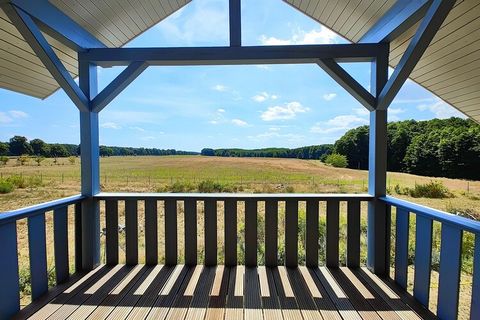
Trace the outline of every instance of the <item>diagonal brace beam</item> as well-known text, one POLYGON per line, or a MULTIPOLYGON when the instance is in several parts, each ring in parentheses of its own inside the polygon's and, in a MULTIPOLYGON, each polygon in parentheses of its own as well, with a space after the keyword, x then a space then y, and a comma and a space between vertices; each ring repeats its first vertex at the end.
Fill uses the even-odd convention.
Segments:
POLYGON ((369 92, 360 84, 347 72, 336 62, 332 59, 321 59, 317 64, 339 84, 348 92, 370 111, 373 111, 376 102, 374 96, 369 92))
POLYGON ((393 73, 378 97, 378 101, 377 110, 386 110, 393 100, 415 67, 449 13, 455 3, 455 0, 434 0, 432 3, 418 29, 393 73))
POLYGON ((64 43, 68 46, 77 51, 87 48, 102 48, 106 47, 103 43, 56 7, 46 0, 9 0, 13 5, 27 13, 39 23, 41 30, 47 33, 51 36, 59 41, 64 43))
POLYGON ((73 79, 51 47, 43 35, 30 16, 21 10, 9 5, 3 7, 4 10, 27 42, 28 42, 32 49, 48 70, 60 86, 66 93, 77 107, 82 111, 89 111, 89 100, 73 79))
POLYGON ((106 87, 91 101, 90 107, 93 112, 99 112, 103 109, 116 97, 131 83, 148 67, 147 63, 143 61, 134 61, 124 70, 106 87))
POLYGON ((368 43, 391 42, 400 35, 422 19, 425 15, 433 0, 404 0, 402 1, 397 1, 367 32, 360 40, 359 43, 368 43))

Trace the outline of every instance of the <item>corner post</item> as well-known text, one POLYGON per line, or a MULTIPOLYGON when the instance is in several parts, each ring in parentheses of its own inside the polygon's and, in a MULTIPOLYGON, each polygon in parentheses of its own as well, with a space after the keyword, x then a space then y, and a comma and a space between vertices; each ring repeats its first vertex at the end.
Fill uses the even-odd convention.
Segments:
POLYGON ((241 47, 241 0, 229 0, 229 13, 230 47, 241 47))
MULTIPOLYGON (((96 194, 100 192, 99 169, 99 126, 98 113, 90 111, 80 111, 80 125, 81 141, 80 145, 81 153, 81 194, 88 198, 82 203, 81 226, 82 224, 82 270, 90 270, 99 265, 100 259, 100 235, 99 202, 92 198, 96 194)), ((97 93, 97 67, 89 62, 84 60, 79 60, 79 86, 90 102, 97 93)))
MULTIPOLYGON (((378 199, 386 194, 387 152, 387 109, 383 110, 374 110, 370 112, 369 151, 369 183, 368 192, 375 198, 368 205, 367 250, 367 265, 370 270, 379 275, 386 275, 388 272, 388 261, 389 249, 387 245, 388 241, 388 218, 385 204, 378 199)), ((372 75, 371 88, 371 92, 377 99, 388 80, 388 58, 389 48, 388 44, 380 44, 381 48, 380 53, 372 63, 371 75, 372 75)))

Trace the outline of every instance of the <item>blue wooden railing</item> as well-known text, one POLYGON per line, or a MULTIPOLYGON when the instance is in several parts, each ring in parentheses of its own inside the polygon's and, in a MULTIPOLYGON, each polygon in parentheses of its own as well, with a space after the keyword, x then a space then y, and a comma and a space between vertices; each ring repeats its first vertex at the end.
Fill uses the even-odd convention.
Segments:
POLYGON ((84 198, 80 195, 65 198, 0 214, 0 319, 8 319, 20 310, 19 277, 19 265, 17 247, 17 220, 27 219, 28 229, 28 240, 31 282, 32 301, 48 292, 48 276, 47 265, 45 216, 47 212, 53 211, 54 241, 54 256, 56 283, 61 284, 70 278, 69 268, 68 237, 68 206, 75 205, 75 271, 81 270, 81 223, 80 219, 81 203, 84 198))
POLYGON ((387 212, 391 213, 392 207, 396 208, 395 229, 396 237, 395 242, 394 279, 402 288, 407 289, 408 263, 409 224, 410 215, 415 215, 416 220, 415 237, 414 280, 413 296, 427 308, 429 304, 432 248, 432 238, 433 222, 439 222, 441 226, 441 236, 437 314, 440 319, 456 319, 458 314, 461 267, 462 237, 464 232, 469 232, 475 234, 475 246, 474 267, 470 314, 471 319, 480 319, 480 223, 476 221, 392 197, 388 196, 380 198, 387 204, 387 212))

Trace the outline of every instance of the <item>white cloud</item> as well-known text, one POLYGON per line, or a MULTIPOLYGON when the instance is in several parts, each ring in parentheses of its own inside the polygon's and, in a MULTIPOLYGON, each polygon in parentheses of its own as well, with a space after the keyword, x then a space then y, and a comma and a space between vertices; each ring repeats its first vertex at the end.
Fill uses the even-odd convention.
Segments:
POLYGON ((337 95, 336 93, 327 93, 329 94, 324 94, 323 96, 324 100, 329 101, 333 100, 337 95))
POLYGON ((233 119, 231 120, 232 124, 233 124, 237 126, 244 127, 248 126, 248 123, 247 122, 240 119, 233 119))
POLYGON ((252 97, 253 100, 257 102, 263 102, 269 99, 274 100, 278 99, 278 95, 272 94, 270 94, 266 92, 262 92, 252 97))
POLYGON ((0 123, 6 124, 14 121, 14 119, 26 118, 30 116, 25 112, 17 110, 9 110, 11 111, 4 112, 0 112, 0 123))
POLYGON ((223 92, 227 91, 228 88, 225 86, 221 84, 218 84, 213 87, 211 88, 216 91, 223 92))
POLYGON ((362 116, 367 116, 369 115, 369 111, 365 108, 361 107, 362 108, 354 108, 353 110, 357 115, 362 116))
POLYGON ((261 115, 261 119, 265 121, 282 120, 286 120, 295 118, 298 113, 304 113, 310 110, 308 109, 310 108, 302 106, 299 102, 294 101, 287 103, 283 106, 274 106, 270 107, 265 111, 261 115))
POLYGON ((100 127, 108 129, 121 129, 121 126, 116 123, 112 122, 106 122, 102 124, 101 123, 100 127))
POLYGON ((352 115, 341 115, 333 118, 327 121, 323 122, 319 122, 312 126, 310 130, 313 133, 323 133, 321 134, 330 133, 341 133, 358 126, 367 124, 370 122, 366 119, 358 116, 352 115))
POLYGON ((225 110, 221 108, 219 108, 218 110, 217 108, 217 112, 221 113, 225 113, 225 110))
POLYGON ((259 40, 264 45, 283 45, 306 44, 332 44, 338 42, 339 36, 332 31, 325 27, 321 25, 320 29, 314 29, 307 32, 298 28, 289 39, 282 39, 274 37, 267 37, 266 35, 262 35, 259 40))
POLYGON ((417 109, 421 111, 427 111, 427 110, 431 112, 435 115, 436 118, 443 119, 454 117, 466 118, 466 116, 461 113, 440 99, 437 99, 436 101, 430 104, 422 104, 417 106, 417 109))
POLYGON ((273 130, 269 130, 269 131, 255 135, 248 136, 247 138, 253 141, 258 142, 265 142, 273 139, 277 139, 281 140, 282 143, 289 142, 298 142, 303 141, 305 137, 302 135, 290 133, 287 133, 283 134, 277 131, 273 130))
POLYGON ((27 118, 29 115, 25 112, 16 110, 13 110, 9 111, 9 114, 14 118, 27 118))
POLYGON ((145 129, 140 127, 134 126, 135 127, 130 127, 130 129, 135 130, 140 132, 144 132, 146 131, 145 129))

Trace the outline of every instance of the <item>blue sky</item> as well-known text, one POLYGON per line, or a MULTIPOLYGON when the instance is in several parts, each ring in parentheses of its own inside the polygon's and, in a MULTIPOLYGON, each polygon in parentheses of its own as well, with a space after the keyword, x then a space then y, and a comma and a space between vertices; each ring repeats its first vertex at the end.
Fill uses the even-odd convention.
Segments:
MULTIPOLYGON (((194 67, 150 67, 100 114, 100 143, 107 145, 156 147, 198 151, 204 147, 238 147, 243 148, 276 147, 294 147, 333 142, 349 129, 368 123, 368 114, 364 108, 316 65, 263 65, 258 66, 194 67)), ((78 111, 61 90, 43 101, 5 90, 0 89, 0 141, 5 141, 14 135, 24 135, 30 139, 40 138, 48 142, 79 143, 78 111)), ((243 45, 345 43, 346 41, 281 1, 275 0, 242 0, 243 45)), ((152 28, 131 42, 127 46, 222 46, 228 44, 228 0, 196 0, 152 28)), ((411 81, 407 82, 389 109, 389 121, 411 119, 422 120, 463 115, 411 81)), ((350 64, 344 66, 365 87, 369 87, 370 69, 368 64, 350 64)), ((99 69, 99 84, 102 89, 122 70, 122 68, 99 69)))

